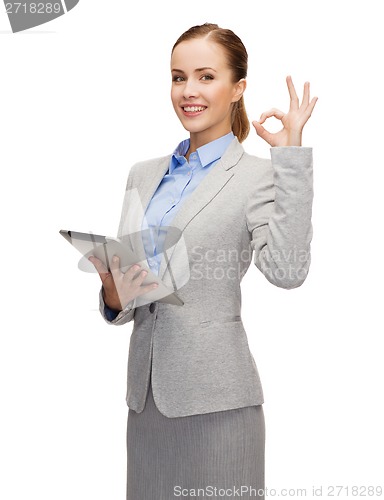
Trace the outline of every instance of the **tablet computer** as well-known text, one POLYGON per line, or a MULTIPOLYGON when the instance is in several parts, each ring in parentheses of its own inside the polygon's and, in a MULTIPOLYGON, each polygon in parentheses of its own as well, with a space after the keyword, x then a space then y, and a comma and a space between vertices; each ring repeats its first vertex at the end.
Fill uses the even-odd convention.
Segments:
POLYGON ((120 270, 125 273, 132 264, 140 263, 141 269, 136 273, 135 278, 144 269, 148 272, 147 276, 143 279, 143 284, 157 283, 158 287, 136 298, 136 307, 143 305, 153 301, 163 302, 175 305, 183 305, 184 303, 174 290, 168 286, 154 273, 150 269, 142 256, 137 255, 134 250, 117 238, 90 233, 86 233, 68 230, 59 230, 60 234, 74 247, 83 255, 78 264, 79 269, 86 272, 97 272, 95 266, 87 259, 92 255, 101 260, 108 270, 110 270, 110 263, 115 254, 120 258, 120 270))

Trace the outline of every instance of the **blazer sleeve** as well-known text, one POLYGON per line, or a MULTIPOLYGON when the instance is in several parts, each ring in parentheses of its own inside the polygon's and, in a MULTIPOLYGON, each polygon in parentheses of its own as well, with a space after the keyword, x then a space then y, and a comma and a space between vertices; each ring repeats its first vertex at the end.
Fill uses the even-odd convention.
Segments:
POLYGON ((116 315, 117 314, 112 314, 112 310, 109 309, 106 305, 103 298, 103 286, 99 293, 99 309, 102 316, 107 323, 113 325, 119 326, 129 322, 133 320, 135 312, 135 307, 136 299, 134 299, 128 303, 126 307, 116 315))
MULTIPOLYGON (((102 316, 107 323, 113 325, 119 326, 127 323, 133 320, 134 318, 136 307, 136 299, 134 299, 128 303, 124 309, 118 313, 113 311, 105 305, 103 294, 103 287, 102 285, 99 294, 99 310, 102 316)), ((119 226, 118 233, 117 237, 121 238, 122 232, 123 224, 128 206, 126 205, 127 201, 125 196, 124 199, 119 226)), ((132 188, 133 182, 133 173, 135 166, 135 164, 130 170, 128 177, 126 188, 126 191, 132 188)))
POLYGON ((261 177, 247 200, 246 213, 247 224, 251 239, 251 246, 254 251, 254 264, 264 275, 269 282, 281 288, 290 289, 298 287, 303 284, 307 276, 311 261, 310 245, 313 235, 312 218, 313 188, 313 167, 312 148, 295 146, 271 147, 271 162, 267 159, 261 166, 261 177))

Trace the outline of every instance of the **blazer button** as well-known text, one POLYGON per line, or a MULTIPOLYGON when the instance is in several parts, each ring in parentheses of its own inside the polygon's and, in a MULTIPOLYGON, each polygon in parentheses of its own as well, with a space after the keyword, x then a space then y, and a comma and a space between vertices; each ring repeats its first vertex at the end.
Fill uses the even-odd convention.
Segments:
POLYGON ((155 304, 156 303, 152 302, 149 307, 150 312, 153 313, 155 309, 155 304))

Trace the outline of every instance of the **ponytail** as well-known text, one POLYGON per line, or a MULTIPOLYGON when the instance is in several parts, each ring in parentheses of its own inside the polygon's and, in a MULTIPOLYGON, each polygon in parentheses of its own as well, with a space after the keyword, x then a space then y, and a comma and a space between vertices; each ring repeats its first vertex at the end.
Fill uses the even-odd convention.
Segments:
POLYGON ((243 95, 240 100, 234 103, 232 110, 231 120, 232 124, 232 130, 234 134, 238 139, 240 143, 244 141, 247 137, 249 133, 250 129, 250 124, 245 108, 244 99, 243 95))

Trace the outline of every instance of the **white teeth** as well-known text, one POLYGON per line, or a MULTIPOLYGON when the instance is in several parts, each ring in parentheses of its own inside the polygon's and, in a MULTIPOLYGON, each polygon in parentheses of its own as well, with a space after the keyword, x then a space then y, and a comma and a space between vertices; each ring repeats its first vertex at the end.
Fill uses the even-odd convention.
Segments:
POLYGON ((207 108, 200 106, 191 106, 187 107, 182 108, 187 112, 195 112, 202 111, 207 108))

